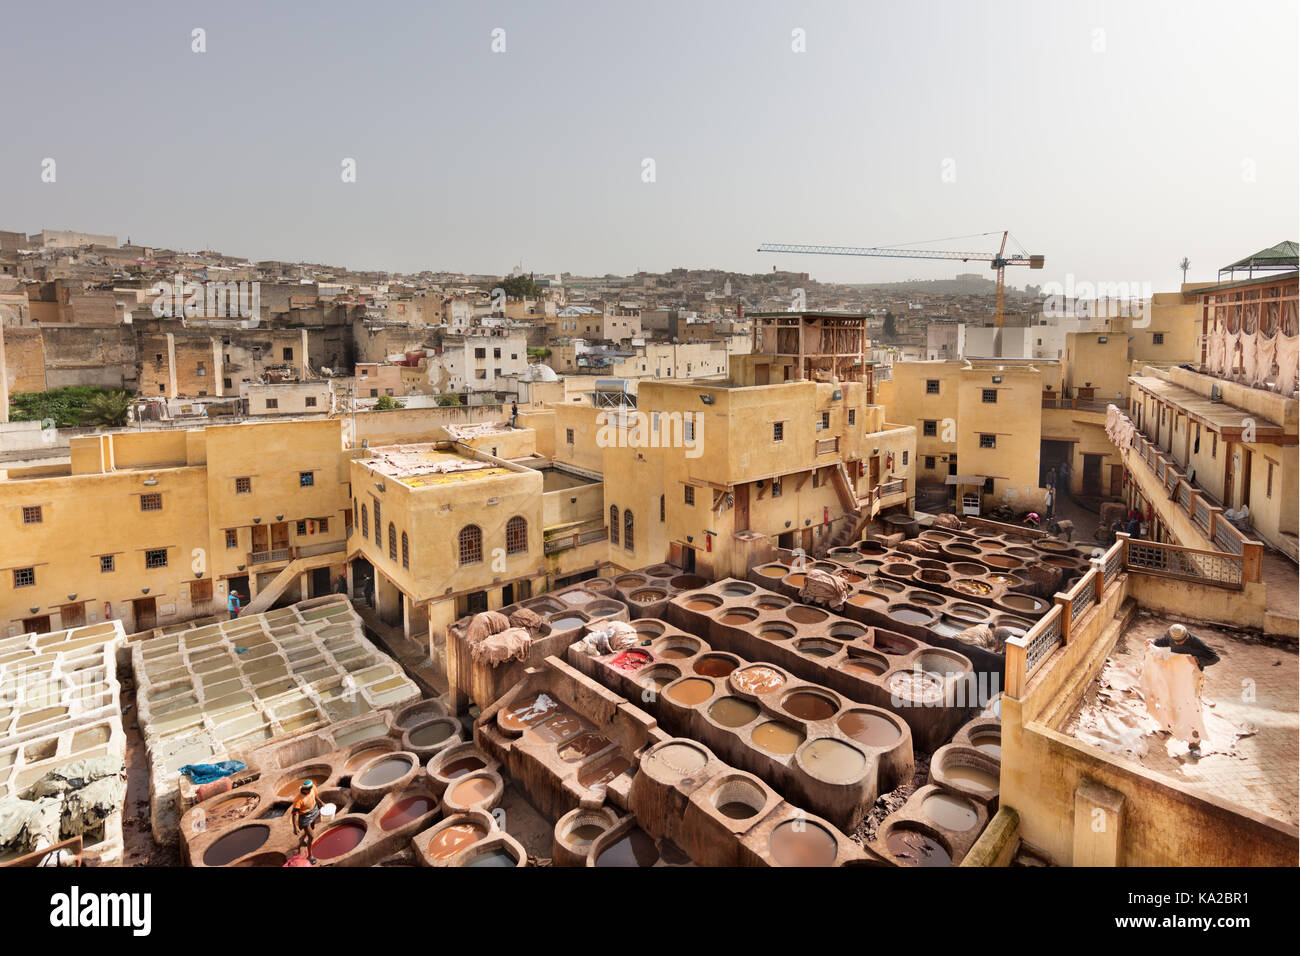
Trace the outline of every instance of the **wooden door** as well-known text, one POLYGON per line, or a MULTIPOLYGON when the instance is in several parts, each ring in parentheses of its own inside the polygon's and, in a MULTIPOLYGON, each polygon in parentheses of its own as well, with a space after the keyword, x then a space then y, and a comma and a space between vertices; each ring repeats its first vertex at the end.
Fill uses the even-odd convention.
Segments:
POLYGON ((1123 496, 1123 476, 1124 470, 1123 465, 1110 465, 1110 496, 1119 498, 1123 496))
POLYGON ((48 633, 51 629, 50 619, 50 615, 39 615, 41 616, 30 617, 23 620, 23 628, 24 632, 48 633))
POLYGON ((86 624, 85 602, 77 602, 64 605, 60 607, 60 626, 64 628, 80 627, 86 624))
POLYGON ((156 599, 152 597, 133 599, 134 625, 136 632, 154 628, 157 622, 156 605, 156 599))
POLYGON ((749 519, 750 497, 748 483, 734 486, 735 531, 744 531, 749 530, 749 519))
POLYGON ((269 541, 269 529, 264 525, 256 524, 251 527, 251 549, 254 554, 267 552, 270 548, 269 541))
POLYGON ((288 549, 289 545, 289 527, 288 522, 278 522, 271 525, 271 546, 272 550, 288 549))
POLYGON ((1101 456, 1093 454, 1084 454, 1084 468, 1082 484, 1082 494, 1087 497, 1099 497, 1102 491, 1101 484, 1101 456))

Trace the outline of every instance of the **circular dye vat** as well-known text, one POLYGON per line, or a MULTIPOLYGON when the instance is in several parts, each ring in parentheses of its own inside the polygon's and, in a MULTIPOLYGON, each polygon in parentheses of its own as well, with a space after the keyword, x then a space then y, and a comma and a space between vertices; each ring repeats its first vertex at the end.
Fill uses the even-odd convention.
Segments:
POLYGON ((912 591, 907 596, 907 600, 915 604, 927 607, 932 607, 939 606, 946 603, 946 599, 941 596, 921 591, 912 591))
POLYGON ((901 637, 878 631, 875 634, 872 646, 881 653, 899 656, 909 653, 917 646, 914 642, 901 637))
POLYGON ((638 669, 648 664, 652 661, 651 655, 645 651, 637 649, 631 649, 620 654, 610 661, 611 666, 621 671, 630 672, 638 669))
POLYGON ((777 578, 782 577, 787 574, 789 569, 786 566, 778 564, 770 564, 761 566, 755 569, 758 574, 764 577, 771 578, 777 578))
POLYGON ((696 673, 709 677, 721 678, 731 673, 737 666, 736 661, 723 656, 710 654, 702 656, 694 663, 693 668, 696 673))
POLYGON ((655 620, 643 619, 633 623, 634 630, 644 638, 654 638, 660 636, 664 631, 664 625, 660 622, 655 620))
POLYGON ((709 594, 708 596, 698 597, 687 601, 685 605, 687 609, 698 612, 708 612, 720 607, 722 603, 720 599, 709 594))
POLYGON ((318 859, 325 860, 338 858, 354 849, 362 842, 366 831, 364 825, 353 820, 336 825, 327 830, 313 842, 312 852, 318 859))
POLYGON ((786 616, 792 621, 799 624, 813 624, 823 622, 829 617, 826 612, 807 606, 796 605, 786 610, 786 616))
POLYGON ((993 587, 991 584, 981 581, 970 579, 960 579, 952 583, 952 588, 960 592, 980 596, 986 596, 992 593, 993 587))
POLYGON ((840 669, 855 676, 866 678, 876 677, 885 673, 888 669, 887 663, 881 659, 864 656, 846 658, 840 665, 840 669))
POLYGON ((380 819, 380 829, 387 831, 399 828, 422 817, 432 811, 437 805, 437 801, 428 795, 416 794, 401 799, 394 803, 380 819))
POLYGON ((647 670, 641 674, 638 683, 643 687, 657 693, 663 692, 664 687, 681 676, 680 672, 676 667, 662 666, 657 666, 647 670))
POLYGON ((972 545, 961 543, 950 543, 944 546, 949 552, 960 555, 971 556, 979 555, 981 552, 979 548, 972 545))
POLYGON ((492 796, 496 788, 495 783, 491 778, 484 776, 472 776, 453 786, 449 792, 449 796, 455 804, 464 807, 472 806, 487 800, 492 796))
POLYGON ((787 607, 792 603, 790 599, 776 595, 766 595, 757 599, 753 605, 757 609, 765 611, 772 611, 781 610, 787 607))
POLYGON ((631 588, 646 584, 646 578, 638 574, 629 574, 616 577, 614 580, 615 585, 620 588, 631 588))
POLYGON ((411 758, 406 756, 396 755, 381 760, 369 766, 362 774, 357 782, 360 786, 373 788, 384 786, 400 778, 408 772, 413 766, 411 758))
POLYGON ((277 797, 292 797, 298 794, 303 781, 310 779, 316 787, 320 787, 328 778, 328 772, 314 769, 304 772, 300 775, 287 778, 280 786, 277 791, 277 797))
POLYGON ((558 702, 543 693, 526 698, 518 704, 502 712, 499 717, 500 724, 507 729, 521 731, 531 724, 555 712, 558 708, 558 702))
POLYGON ((750 595, 756 590, 753 585, 740 582, 734 582, 723 587, 720 594, 729 597, 738 597, 750 595))
POLYGON ((1025 612, 1037 612, 1046 607, 1045 602, 1030 595, 1018 594, 1007 594, 1002 597, 1002 603, 1014 610, 1025 612))
POLYGON ((849 711, 841 716, 837 722, 838 728, 847 736, 859 743, 871 748, 885 748, 893 746, 901 737, 902 733, 895 723, 880 714, 869 711, 849 711))
POLYGON ((651 604, 667 598, 667 592, 659 589, 648 588, 644 588, 632 592, 629 599, 638 604, 651 604))
POLYGON ((665 647, 657 652, 657 656, 662 659, 681 659, 693 656, 696 652, 695 648, 688 647, 684 645, 674 644, 665 647))
POLYGON ((951 855, 939 842, 917 830, 896 828, 886 837, 885 847, 903 866, 926 867, 945 867, 953 865, 951 855))
POLYGON ((786 584, 797 589, 801 589, 805 583, 806 575, 801 572, 796 572, 788 574, 783 580, 786 584))
POLYGON ((578 825, 568 831, 567 837, 570 842, 577 844, 588 844, 593 842, 605 832, 606 828, 594 824, 589 823, 578 825))
POLYGON ((483 826, 473 823, 460 823, 450 825, 441 830, 430 840, 427 853, 430 858, 437 860, 448 859, 466 847, 480 840, 487 835, 487 831, 483 826))
POLYGON ((815 658, 824 658, 832 656, 840 650, 840 646, 825 640, 811 639, 806 639, 796 643, 796 650, 805 655, 815 658))
POLYGON ((803 731, 781 721, 769 721, 755 727, 751 735, 752 742, 757 746, 769 752, 784 755, 794 753, 803 742, 805 738, 803 731))
POLYGON ((551 623, 554 629, 559 632, 571 630, 582 626, 586 623, 585 619, 574 616, 558 616, 551 619, 551 623))
POLYGON ((1001 744, 1000 733, 993 732, 975 733, 971 739, 973 747, 1000 760, 1001 754, 1001 744))
POLYGON ((720 616, 718 619, 721 624, 736 627, 742 627, 753 622, 758 615, 756 610, 748 608, 735 608, 720 616))
POLYGON ((816 823, 791 820, 778 825, 771 834, 769 848, 775 862, 782 866, 799 867, 821 867, 834 865, 837 854, 837 843, 830 833, 816 823))
POLYGON ((217 867, 227 865, 236 859, 261 847, 269 839, 270 827, 263 824, 251 824, 236 829, 218 838, 205 852, 203 858, 203 865, 217 867))
POLYGON ((732 801, 720 804, 716 807, 723 815, 731 819, 746 819, 755 816, 759 811, 753 807, 746 803, 738 801, 732 801))
POLYGON ((744 692, 756 695, 767 694, 780 688, 785 682, 785 677, 779 672, 769 667, 759 665, 734 671, 731 676, 731 681, 736 688, 744 692))
POLYGON ((395 722, 395 727, 404 730, 433 718, 445 716, 446 712, 441 705, 436 702, 424 702, 403 712, 395 722))
POLYGON ((694 590, 706 586, 709 582, 702 577, 697 575, 683 574, 673 577, 669 582, 670 586, 679 590, 694 590))
POLYGON ((861 592, 851 595, 848 599, 848 604, 858 607, 864 607, 873 604, 883 603, 887 600, 884 595, 874 592, 869 591, 865 592, 861 592))
POLYGON ((659 860, 660 856, 654 840, 638 827, 634 826, 615 841, 600 851, 595 861, 596 867, 650 867, 659 860))
POLYGON ((887 613, 892 618, 902 623, 917 624, 928 624, 934 620, 933 615, 921 608, 908 605, 897 605, 889 609, 887 613))
POLYGON ((218 829, 247 816, 258 806, 260 799, 256 794, 235 797, 221 801, 214 806, 203 811, 203 820, 204 826, 210 829, 218 829))
POLYGON ((929 673, 913 671, 905 671, 897 674, 889 681, 889 689, 892 696, 906 700, 928 702, 941 700, 943 696, 943 682, 935 675, 929 673))
POLYGON ((467 868, 477 867, 484 868, 512 868, 518 866, 518 861, 515 856, 502 847, 494 847, 475 854, 466 861, 464 865, 467 868))
POLYGON ((846 782, 858 779, 866 769, 866 756, 855 748, 839 740, 831 738, 823 738, 814 741, 807 745, 800 754, 800 759, 807 770, 825 780, 846 782))
POLYGON ((988 612, 984 609, 972 604, 958 603, 953 605, 948 609, 947 614, 954 618, 975 623, 983 622, 989 617, 988 612))
POLYGON ((684 743, 675 743, 669 743, 653 752, 653 758, 673 770, 684 775, 689 775, 697 772, 706 765, 707 759, 703 752, 697 748, 684 743))
POLYGON ((784 626, 775 624, 767 624, 759 631, 758 636, 766 640, 773 641, 781 641, 788 640, 794 637, 797 632, 793 627, 784 626))
POLYGON ((949 764, 942 769, 948 779, 964 787, 983 793, 991 793, 997 790, 999 782, 997 776, 981 768, 955 764, 949 764))
POLYGON ((788 695, 782 702, 783 709, 791 715, 804 720, 815 721, 829 719, 839 708, 830 699, 819 694, 806 691, 797 691, 788 695))
MULTIPOLYGON (((360 750, 347 760, 344 768, 346 772, 352 772, 383 754, 391 751, 392 747, 380 746, 375 746, 360 750)), ((281 794, 287 796, 289 794, 281 794)))
POLYGON ((410 744, 414 747, 427 748, 444 742, 453 736, 454 727, 450 722, 439 720, 416 728, 409 733, 410 744))
POLYGON ((610 740, 602 735, 595 733, 587 733, 579 736, 561 746, 557 751, 557 755, 566 762, 576 762, 594 755, 602 750, 610 744, 610 740))
POLYGON ((477 770, 483 769, 486 765, 482 759, 471 754, 451 761, 443 765, 438 771, 441 776, 450 779, 455 779, 477 770))
POLYGON ((761 709, 752 702, 736 697, 723 697, 713 703, 708 710, 709 716, 715 721, 725 727, 734 728, 740 727, 749 723, 759 715, 761 709))
POLYGON ((921 811, 928 818, 946 829, 961 832, 971 829, 978 821, 978 815, 974 806, 963 798, 948 793, 933 793, 921 803, 921 811))
POLYGON ((670 699, 685 706, 695 706, 712 696, 715 688, 711 681, 700 678, 691 677, 683 680, 673 685, 665 691, 665 695, 670 699))

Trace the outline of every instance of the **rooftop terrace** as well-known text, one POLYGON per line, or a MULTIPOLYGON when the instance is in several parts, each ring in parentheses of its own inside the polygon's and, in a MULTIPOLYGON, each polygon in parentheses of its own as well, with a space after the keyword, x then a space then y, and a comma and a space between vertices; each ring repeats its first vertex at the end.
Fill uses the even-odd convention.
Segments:
POLYGON ((360 464, 379 474, 392 478, 412 488, 453 484, 511 474, 511 469, 474 458, 457 451, 449 444, 429 443, 427 444, 397 445, 371 449, 371 457, 360 460, 360 464))

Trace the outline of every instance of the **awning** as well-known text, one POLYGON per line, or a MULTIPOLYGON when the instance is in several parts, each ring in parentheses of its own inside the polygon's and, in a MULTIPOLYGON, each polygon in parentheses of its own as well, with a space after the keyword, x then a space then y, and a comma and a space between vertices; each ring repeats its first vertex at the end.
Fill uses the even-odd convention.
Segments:
POLYGON ((945 480, 945 485, 959 485, 984 484, 988 476, 970 475, 948 475, 945 480))

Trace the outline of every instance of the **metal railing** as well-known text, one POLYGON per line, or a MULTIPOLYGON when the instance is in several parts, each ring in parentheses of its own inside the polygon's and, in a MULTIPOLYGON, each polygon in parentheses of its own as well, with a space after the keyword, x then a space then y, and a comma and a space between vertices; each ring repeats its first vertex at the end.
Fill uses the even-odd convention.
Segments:
POLYGON ((879 485, 879 496, 883 497, 899 493, 904 493, 906 490, 906 479, 897 479, 879 485))
POLYGON ((601 529, 597 530, 561 535, 550 538, 544 542, 544 554, 552 554, 594 542, 607 539, 608 535, 607 529, 601 529))
POLYGON ((291 549, 287 548, 279 548, 261 552, 255 552, 249 554, 248 564, 253 565, 279 562, 291 560, 291 549))
POLYGON ((330 541, 298 546, 293 550, 298 558, 314 556, 339 551, 345 550, 346 546, 345 541, 330 541))
POLYGON ((1211 530, 1212 519, 1210 510, 1204 498, 1198 497, 1195 503, 1195 508, 1192 515, 1197 524, 1208 534, 1211 530))
POLYGON ((1096 582, 1098 576, 1095 570, 1086 573, 1083 577, 1068 594, 1071 622, 1078 621, 1089 610, 1098 603, 1098 596, 1096 582))

